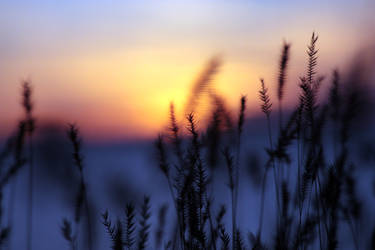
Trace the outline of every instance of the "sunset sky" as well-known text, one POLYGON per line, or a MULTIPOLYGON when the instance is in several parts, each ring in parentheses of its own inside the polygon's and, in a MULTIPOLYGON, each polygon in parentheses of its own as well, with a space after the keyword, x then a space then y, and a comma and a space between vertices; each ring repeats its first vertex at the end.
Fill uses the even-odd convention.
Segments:
POLYGON ((275 85, 279 53, 283 40, 292 43, 287 92, 290 90, 287 102, 292 102, 297 84, 297 77, 305 72, 305 48, 313 30, 319 34, 319 68, 323 69, 321 73, 327 74, 336 67, 345 67, 345 61, 364 45, 371 42, 370 34, 374 31, 374 5, 365 0, 349 1, 342 0, 328 1, 278 1, 274 0, 240 1, 213 0, 209 1, 72 1, 2 0, 0 7, 0 137, 8 134, 22 114, 20 106, 20 82, 24 79, 30 79, 34 87, 35 114, 39 121, 77 122, 86 136, 99 139, 142 137, 154 137, 165 125, 168 115, 169 102, 174 101, 180 117, 193 82, 211 56, 221 55, 223 64, 213 83, 217 91, 225 96, 230 107, 236 109, 241 93, 247 95, 250 113, 258 108, 258 97, 259 78, 263 77, 270 88, 275 85))

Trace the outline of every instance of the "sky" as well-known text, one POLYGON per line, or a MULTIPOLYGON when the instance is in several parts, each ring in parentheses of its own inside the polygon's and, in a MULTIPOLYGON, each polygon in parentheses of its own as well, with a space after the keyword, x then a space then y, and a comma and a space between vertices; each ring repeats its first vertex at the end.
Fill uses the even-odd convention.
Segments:
POLYGON ((283 40, 292 43, 286 102, 293 103, 297 89, 298 77, 305 72, 305 49, 313 30, 319 34, 319 69, 322 74, 327 74, 336 67, 343 68, 345 64, 359 49, 372 41, 370 35, 375 23, 375 19, 372 15, 375 6, 368 0, 344 1, 278 1, 274 0, 240 1, 205 0, 195 1, 74 1, 0 0, 0 137, 9 134, 23 114, 20 105, 20 84, 22 80, 31 80, 34 91, 35 115, 40 122, 77 123, 85 136, 95 139, 144 138, 154 137, 167 124, 169 103, 173 101, 179 117, 183 117, 183 112, 192 84, 208 60, 217 54, 221 56, 223 63, 213 82, 216 91, 225 97, 229 106, 235 110, 242 94, 247 95, 250 115, 255 113, 259 106, 258 99, 259 78, 263 76, 274 98, 279 54, 283 40))

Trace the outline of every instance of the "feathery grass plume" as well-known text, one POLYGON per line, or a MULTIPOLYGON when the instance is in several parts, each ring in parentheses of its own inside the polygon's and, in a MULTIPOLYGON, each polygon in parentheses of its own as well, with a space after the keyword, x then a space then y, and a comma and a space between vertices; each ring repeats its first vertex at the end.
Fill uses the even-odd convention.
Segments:
POLYGON ((204 142, 207 146, 208 150, 207 151, 208 163, 211 168, 215 168, 219 159, 220 148, 220 144, 225 134, 231 134, 233 131, 233 121, 226 103, 223 97, 219 95, 213 91, 210 91, 210 96, 212 103, 213 108, 212 113, 212 117, 210 122, 207 128, 206 137, 204 138, 204 142))
MULTIPOLYGON (((318 168, 323 163, 322 154, 321 155, 322 149, 321 138, 323 125, 325 121, 326 108, 322 109, 319 117, 315 117, 318 112, 317 97, 319 88, 323 78, 319 78, 311 84, 302 76, 300 86, 302 93, 300 96, 300 107, 303 109, 301 114, 304 118, 302 121, 302 125, 306 126, 304 133, 304 144, 306 147, 304 172, 299 180, 300 194, 299 200, 300 212, 300 218, 303 208, 305 199, 307 195, 311 196, 311 189, 313 186, 317 176, 319 177, 318 168)), ((301 125, 298 119, 298 130, 301 125)), ((320 229, 320 219, 317 223, 320 229)), ((306 211, 309 211, 309 203, 306 211)), ((321 235, 319 234, 320 243, 321 241, 321 235)), ((316 185, 316 193, 318 188, 316 185)), ((300 135, 298 134, 298 140, 300 135)))
POLYGON ((279 65, 278 84, 277 93, 279 108, 279 126, 281 130, 281 128, 283 123, 282 118, 282 111, 283 113, 282 105, 282 101, 284 94, 284 90, 286 78, 286 73, 289 57, 290 48, 290 44, 285 42, 284 42, 280 59, 279 65))
POLYGON ((27 131, 30 136, 34 131, 35 127, 35 120, 32 113, 33 111, 33 107, 34 107, 32 99, 32 92, 33 94, 31 83, 28 81, 24 81, 22 84, 22 105, 24 109, 25 113, 25 118, 27 131))
MULTIPOLYGON (((313 31, 310 43, 306 52, 308 56, 308 61, 306 77, 301 77, 300 80, 301 82, 299 86, 302 92, 300 96, 300 104, 304 106, 304 110, 305 121, 307 124, 308 129, 306 129, 305 136, 307 136, 307 141, 311 143, 312 136, 312 132, 314 128, 314 116, 318 108, 317 103, 317 97, 320 86, 325 77, 320 77, 315 80, 314 76, 316 75, 317 57, 318 50, 316 48, 316 43, 318 38, 313 31)), ((314 144, 310 144, 311 147, 314 144)))
POLYGON ((238 127, 237 125, 239 135, 243 134, 242 133, 245 117, 246 101, 246 96, 241 96, 240 103, 240 109, 238 121, 238 127))
POLYGON ((202 93, 203 93, 208 90, 209 86, 210 83, 215 74, 217 73, 222 62, 220 57, 219 56, 215 56, 208 62, 203 71, 202 71, 193 85, 187 104, 185 108, 185 114, 187 114, 191 113, 195 111, 196 105, 202 93))
POLYGON ((221 228, 224 227, 223 219, 226 213, 226 209, 225 205, 221 205, 219 210, 217 214, 215 219, 216 221, 216 226, 213 232, 212 231, 213 236, 213 240, 216 242, 219 236, 221 228))
POLYGON ((199 140, 199 135, 196 126, 196 122, 193 114, 189 114, 187 118, 189 124, 187 129, 188 129, 192 136, 191 150, 194 154, 189 154, 190 158, 192 174, 194 179, 194 183, 196 187, 195 190, 197 192, 198 210, 198 218, 199 230, 202 234, 204 225, 203 218, 203 210, 206 206, 206 188, 208 183, 208 179, 207 172, 204 165, 200 155, 201 151, 201 144, 199 140))
POLYGON ((212 117, 207 129, 205 140, 205 143, 207 147, 207 159, 208 163, 211 168, 212 169, 216 167, 217 165, 219 148, 222 135, 221 134, 222 121, 220 108, 216 107, 215 108, 212 113, 212 117))
POLYGON ((224 98, 218 94, 213 92, 214 91, 210 91, 210 96, 213 103, 213 105, 221 116, 223 121, 226 128, 226 129, 231 130, 233 126, 233 123, 232 118, 230 114, 229 108, 224 98))
POLYGON ((141 209, 141 219, 139 220, 140 228, 138 236, 138 249, 141 250, 146 249, 147 243, 149 236, 149 231, 150 227, 149 220, 151 215, 150 208, 150 198, 147 196, 145 196, 143 202, 141 209))
POLYGON ((117 219, 115 234, 115 237, 112 244, 112 249, 115 250, 123 250, 123 244, 124 246, 123 237, 123 233, 122 224, 120 219, 117 219))
POLYGON ((237 229, 236 231, 236 235, 235 240, 236 238, 235 248, 233 249, 238 250, 244 250, 246 249, 245 244, 242 237, 240 230, 237 229))
POLYGON ((80 175, 80 180, 78 192, 77 192, 75 200, 75 222, 78 226, 79 222, 80 224, 82 212, 82 208, 85 197, 85 183, 83 180, 83 160, 81 154, 81 142, 78 136, 78 129, 74 124, 70 124, 67 132, 73 146, 73 159, 75 164, 78 168, 80 175))
POLYGON ((237 139, 236 158, 236 162, 234 170, 234 198, 233 202, 234 202, 232 209, 233 217, 233 230, 232 234, 233 240, 233 246, 231 247, 235 248, 237 233, 236 235, 237 225, 236 226, 237 222, 236 223, 237 217, 237 213, 239 186, 240 163, 241 138, 243 126, 245 118, 246 101, 246 97, 242 96, 240 100, 240 108, 237 125, 237 139))
POLYGON ((126 206, 125 211, 125 220, 126 218, 125 225, 125 240, 124 244, 127 250, 130 250, 134 244, 135 243, 134 232, 136 228, 135 223, 135 208, 133 204, 132 203, 128 203, 126 206))
POLYGON ((83 159, 81 151, 81 140, 79 136, 79 131, 76 125, 74 124, 69 124, 67 133, 70 140, 72 144, 73 148, 73 159, 75 164, 78 168, 80 172, 81 173, 83 169, 83 159))
POLYGON ((73 232, 73 231, 71 223, 68 219, 64 219, 63 221, 63 225, 61 227, 61 232, 64 238, 69 244, 71 250, 76 250, 76 236, 73 232))
POLYGON ((170 105, 170 126, 169 128, 171 135, 172 142, 174 147, 174 151, 179 161, 180 165, 180 167, 183 167, 184 165, 184 159, 183 152, 181 146, 181 139, 179 133, 179 127, 177 123, 175 112, 175 110, 173 102, 171 102, 170 105))
POLYGON ((174 142, 175 144, 180 145, 180 141, 178 133, 179 131, 179 127, 178 127, 175 115, 175 110, 173 102, 171 102, 170 105, 170 128, 169 128, 173 136, 174 142))
POLYGON ((198 247, 203 249, 207 249, 207 244, 212 243, 214 247, 216 242, 213 242, 211 236, 211 242, 207 240, 208 232, 210 227, 212 234, 213 228, 210 207, 211 203, 207 189, 209 183, 210 177, 205 164, 201 157, 202 151, 202 145, 197 128, 196 122, 193 114, 192 113, 187 116, 188 124, 187 128, 191 135, 191 141, 190 146, 188 149, 187 160, 189 163, 189 167, 187 175, 185 179, 184 189, 187 195, 185 195, 187 208, 188 227, 190 234, 188 249, 192 247, 198 247), (209 224, 206 231, 207 221, 209 224))
MULTIPOLYGON (((341 86, 338 73, 334 72, 329 98, 330 107, 325 106, 319 107, 317 99, 320 85, 323 78, 316 77, 317 55, 316 47, 317 37, 314 32, 307 52, 308 56, 307 72, 301 80, 301 93, 298 105, 286 123, 281 122, 281 106, 284 93, 290 44, 285 44, 281 56, 277 91, 280 113, 280 131, 277 141, 272 140, 270 119, 272 104, 263 79, 259 93, 261 108, 267 119, 269 141, 268 156, 263 179, 261 202, 259 229, 257 234, 248 234, 252 249, 265 249, 266 245, 276 249, 313 249, 319 245, 321 249, 337 249, 339 243, 348 233, 340 227, 346 222, 351 230, 355 247, 359 249, 367 244, 361 240, 368 237, 358 223, 363 218, 361 212, 361 203, 357 196, 354 163, 349 136, 358 111, 361 93, 353 87, 343 96, 345 84, 341 86), (271 205, 277 206, 278 211, 275 223, 275 230, 267 229, 274 234, 267 237, 272 242, 263 242, 261 235, 263 224, 264 205, 267 183, 267 172, 273 166, 276 191, 276 198, 271 205), (327 168, 325 156, 331 152, 327 149, 324 126, 327 118, 327 112, 337 124, 335 128, 338 137, 333 139, 341 144, 333 156, 334 163, 327 168), (294 170, 295 163, 291 145, 297 138, 298 170, 294 170), (295 198, 295 205, 291 205, 291 198, 295 198), (277 177, 275 169, 282 171, 277 177), (281 165, 275 168, 275 161, 281 165), (305 171, 300 173, 300 166, 305 171), (300 140, 302 132, 304 137, 300 140)), ((155 143, 159 168, 166 177, 178 218, 175 225, 171 225, 172 237, 164 237, 167 226, 166 205, 160 208, 155 234, 155 249, 220 249, 237 250, 246 248, 239 230, 243 226, 236 212, 237 205, 240 150, 240 141, 244 126, 246 98, 242 97, 238 117, 237 124, 233 123, 223 97, 218 95, 210 87, 210 80, 217 70, 219 62, 210 64, 197 82, 187 107, 187 114, 189 137, 186 144, 176 120, 173 102, 170 107, 170 127, 168 131, 176 157, 168 158, 167 146, 161 134, 155 143), (224 219, 226 212, 225 206, 221 206, 215 218, 211 218, 211 207, 217 211, 209 192, 213 173, 207 166, 221 163, 216 150, 221 149, 220 136, 226 140, 225 134, 231 136, 231 144, 222 151, 228 172, 232 214, 232 232, 225 232, 231 222, 227 226, 224 219), (212 121, 206 135, 199 133, 193 112, 200 95, 207 91, 213 104, 212 121), (201 157, 209 150, 213 150, 208 162, 201 157)), ((107 230, 112 241, 112 249, 145 249, 149 247, 151 223, 150 200, 145 196, 140 213, 139 224, 136 229, 137 223, 134 206, 129 204, 125 207, 125 221, 111 221, 107 211, 102 215, 103 223, 107 230)), ((77 249, 79 224, 85 214, 85 207, 89 223, 89 214, 81 143, 78 129, 73 125, 69 128, 68 135, 73 145, 73 160, 80 173, 79 190, 76 199, 75 219, 71 221, 62 220, 61 233, 72 249, 77 249)), ((0 199, 2 189, 26 161, 23 149, 24 140, 33 128, 26 118, 20 125, 18 134, 14 142, 14 161, 6 168, 0 168, 0 199)), ((28 86, 23 96, 26 115, 32 117, 31 91, 28 86)), ((0 227, 0 249, 9 231, 0 227)), ((2 159, 6 152, 0 154, 0 163, 9 163, 2 159)), ((0 225, 2 225, 2 212, 0 207, 0 225)), ((353 77, 349 85, 357 80, 353 77)))
POLYGON ((240 137, 242 133, 244 122, 245 124, 245 118, 246 100, 246 96, 241 96, 240 105, 240 111, 238 115, 237 130, 238 128, 238 136, 240 137))
POLYGON ((268 92, 268 88, 266 88, 263 77, 260 80, 261 84, 261 88, 259 91, 259 97, 261 101, 261 111, 265 114, 267 119, 268 134, 270 146, 271 150, 272 148, 272 138, 270 120, 270 115, 272 111, 271 106, 272 108, 272 102, 271 104, 270 98, 268 92))
POLYGON ((264 114, 269 118, 271 111, 272 103, 270 102, 270 98, 268 92, 268 88, 266 88, 263 77, 260 80, 261 84, 261 88, 259 91, 259 96, 262 103, 261 104, 261 109, 264 114))
MULTIPOLYGON (((283 45, 280 59, 279 63, 278 82, 277 90, 278 106, 279 122, 279 126, 280 134, 283 126, 283 112, 282 101, 284 94, 284 90, 286 79, 286 74, 289 58, 290 48, 290 44, 284 41, 283 45)), ((280 169, 282 165, 282 164, 281 160, 279 163, 279 167, 277 171, 277 177, 280 178, 280 169)), ((278 191, 277 193, 277 197, 279 195, 278 191)), ((279 202, 278 204, 278 208, 280 206, 279 202)), ((272 159, 272 162, 274 162, 274 159, 272 159)), ((276 174, 276 170, 275 173, 273 174, 276 174)), ((276 185, 279 186, 279 184, 276 185)))
MULTIPOLYGON (((314 124, 315 114, 318 108, 317 103, 317 97, 318 93, 321 83, 324 79, 323 77, 318 78, 317 80, 310 84, 306 79, 306 78, 302 77, 300 80, 301 82, 299 86, 300 86, 302 92, 300 96, 300 102, 304 109, 305 116, 305 120, 310 128, 310 132, 314 129, 314 124)), ((312 138, 308 138, 308 140, 311 140, 312 138)), ((311 133, 310 136, 311 137, 311 133)))
POLYGON ((81 139, 79 135, 79 130, 75 124, 69 124, 67 132, 68 137, 70 140, 73 147, 73 152, 72 154, 74 162, 79 171, 80 175, 79 191, 76 197, 76 204, 75 221, 77 225, 79 224, 82 212, 82 207, 84 207, 86 215, 87 222, 86 226, 87 232, 87 243, 90 250, 92 249, 92 237, 91 216, 90 209, 87 196, 86 185, 83 170, 83 157, 81 151, 81 139))
MULTIPOLYGON (((261 106, 262 113, 263 112, 266 116, 268 133, 269 145, 270 150, 273 151, 273 147, 272 136, 270 116, 272 109, 271 111, 272 104, 269 97, 268 90, 265 85, 264 81, 265 80, 261 78, 260 80, 261 84, 261 88, 259 91, 259 96, 262 103, 261 106)), ((271 165, 273 169, 273 173, 274 181, 275 191, 277 206, 277 214, 281 213, 280 212, 279 191, 279 185, 277 179, 276 169, 274 160, 272 158, 271 163, 271 165)), ((266 177, 267 179, 268 166, 265 171, 264 175, 262 187, 262 193, 261 202, 262 206, 261 213, 261 217, 260 219, 258 237, 259 235, 259 242, 261 239, 261 233, 262 225, 263 217, 262 219, 263 213, 264 193, 265 189, 266 177)), ((267 166, 269 165, 268 163, 267 166)))
POLYGON ((204 229, 206 221, 204 210, 206 207, 206 188, 208 181, 207 174, 200 155, 201 153, 201 144, 199 140, 199 135, 196 126, 196 122, 192 113, 187 117, 189 124, 187 129, 188 129, 192 136, 192 140, 190 148, 188 151, 188 160, 190 163, 190 169, 188 175, 189 175, 186 188, 188 193, 187 197, 188 220, 188 224, 190 232, 189 248, 194 247, 206 248, 206 235, 204 229))
MULTIPOLYGON (((187 129, 191 134, 192 136, 192 145, 191 145, 193 152, 192 152, 194 157, 197 157, 199 154, 200 143, 199 142, 199 135, 196 126, 196 121, 193 113, 191 113, 187 115, 188 124, 187 129)), ((196 161, 196 158, 195 159, 196 161)))
POLYGON ((229 234, 226 232, 224 227, 221 227, 220 230, 220 237, 222 244, 222 245, 221 249, 224 250, 230 250, 230 240, 231 242, 229 234))
POLYGON ((164 233, 166 221, 166 217, 168 209, 168 204, 164 204, 159 208, 158 215, 158 227, 155 233, 155 249, 160 249, 162 243, 164 239, 164 233))
POLYGON ((115 229, 112 224, 111 219, 110 221, 108 211, 105 211, 102 215, 103 222, 102 222, 105 227, 107 231, 107 232, 112 239, 114 238, 114 233, 115 229))
POLYGON ((189 163, 189 169, 184 181, 183 191, 188 193, 180 196, 182 199, 186 199, 186 208, 187 212, 186 215, 189 232, 188 248, 197 247, 199 246, 205 248, 205 241, 203 213, 203 208, 205 205, 205 196, 207 180, 206 173, 201 158, 201 145, 198 132, 196 126, 196 121, 193 113, 190 113, 187 117, 188 122, 187 129, 191 135, 191 144, 188 150, 187 158, 189 163))
POLYGON ((317 62, 317 55, 318 51, 316 48, 316 43, 318 39, 318 36, 313 31, 311 38, 310 43, 308 46, 308 50, 306 51, 308 56, 307 78, 307 83, 310 85, 312 85, 314 81, 314 76, 316 73, 315 66, 316 68, 317 62))
POLYGON ((187 169, 187 173, 184 178, 184 183, 179 198, 182 202, 185 198, 185 209, 186 213, 183 217, 187 219, 187 226, 189 234, 186 247, 189 249, 194 248, 199 248, 206 249, 206 239, 205 226, 210 212, 207 210, 207 190, 206 188, 208 181, 207 173, 203 162, 201 158, 201 144, 198 131, 196 125, 194 114, 190 113, 187 117, 188 122, 187 129, 191 135, 191 141, 187 155, 187 161, 189 164, 189 168, 187 169))
MULTIPOLYGON (((323 242, 321 230, 321 224, 322 220, 320 216, 320 211, 323 207, 323 213, 326 213, 324 204, 319 197, 320 188, 319 169, 323 169, 325 164, 324 161, 323 147, 321 139, 323 125, 326 119, 326 106, 319 112, 318 107, 317 98, 319 89, 324 77, 319 77, 315 80, 317 61, 317 54, 316 43, 318 38, 313 32, 310 44, 307 51, 308 57, 307 73, 305 77, 300 78, 301 82, 299 86, 302 92, 300 96, 300 102, 301 112, 298 119, 298 192, 299 220, 298 233, 301 234, 301 218, 305 200, 307 196, 309 197, 307 207, 307 218, 309 218, 311 196, 313 195, 315 188, 316 204, 315 211, 318 217, 317 224, 319 235, 319 242, 321 249, 323 246, 323 242), (302 148, 304 148, 303 154, 301 160, 300 153, 300 132, 303 127, 305 128, 303 132, 302 148), (304 172, 301 177, 300 170, 301 161, 304 162, 304 172)), ((326 231, 328 231, 325 221, 323 221, 326 227, 326 231)), ((299 239, 302 235, 298 235, 299 239)))
POLYGON ((282 99, 284 94, 284 88, 286 77, 286 71, 289 59, 290 44, 285 42, 284 43, 282 49, 282 51, 279 64, 278 86, 278 90, 277 91, 278 95, 277 95, 280 102, 281 102, 282 99))
POLYGON ((123 248, 124 243, 123 240, 122 225, 120 220, 118 219, 116 223, 116 225, 112 225, 112 223, 110 219, 109 218, 108 211, 105 211, 102 215, 103 222, 102 222, 106 229, 112 241, 112 246, 110 247, 114 250, 122 250, 123 248))
POLYGON ((26 242, 28 250, 32 250, 32 241, 33 219, 33 182, 34 176, 33 147, 32 137, 35 128, 35 124, 32 112, 33 110, 32 93, 32 89, 31 85, 29 81, 24 81, 22 84, 22 98, 23 96, 22 104, 25 111, 25 115, 26 129, 29 140, 29 153, 28 157, 29 167, 29 178, 28 195, 27 226, 27 240, 26 242))
MULTIPOLYGON (((316 100, 320 84, 323 78, 319 78, 316 82, 314 79, 316 72, 315 68, 317 64, 317 54, 318 52, 315 47, 318 38, 313 32, 310 43, 307 50, 308 58, 307 73, 306 77, 301 77, 299 86, 302 92, 299 99, 300 105, 300 110, 297 121, 298 131, 297 145, 298 149, 298 186, 301 187, 302 178, 300 173, 301 165, 304 160, 304 154, 300 155, 300 146, 302 146, 302 151, 304 150, 305 144, 307 140, 308 146, 313 147, 311 154, 315 152, 314 144, 312 144, 314 125, 314 117, 318 107, 316 100), (302 143, 300 142, 301 138, 302 134, 302 143), (305 127, 305 129, 301 128, 305 127)), ((299 202, 300 215, 301 217, 303 203, 299 202)), ((310 163, 312 157, 310 154, 310 163)), ((304 197, 299 197, 302 198, 302 202, 304 197)), ((306 180, 306 173, 305 178, 306 180)))
POLYGON ((241 96, 240 103, 240 109, 239 113, 237 126, 238 132, 238 136, 237 155, 236 160, 237 158, 236 175, 237 195, 238 197, 238 193, 239 175, 239 166, 240 168, 239 161, 240 156, 241 138, 242 132, 245 119, 246 100, 246 96, 241 96))

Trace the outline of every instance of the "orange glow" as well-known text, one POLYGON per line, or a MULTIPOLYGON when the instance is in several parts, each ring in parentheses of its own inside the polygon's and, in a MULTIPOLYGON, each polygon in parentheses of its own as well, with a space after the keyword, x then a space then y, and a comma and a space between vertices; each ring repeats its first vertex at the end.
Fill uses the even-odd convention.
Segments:
MULTIPOLYGON (((2 101, 0 108, 0 136, 7 135, 21 114, 19 82, 25 77, 31 78, 34 88, 35 114, 40 121, 53 119, 66 122, 76 122, 81 127, 84 134, 94 138, 153 137, 167 125, 169 103, 174 102, 178 119, 183 120, 183 112, 192 84, 207 60, 218 53, 223 56, 223 64, 213 83, 216 92, 225 97, 231 110, 237 110, 240 94, 247 95, 249 113, 259 109, 258 95, 259 78, 263 77, 270 90, 271 98, 275 97, 274 90, 278 68, 279 51, 284 38, 292 44, 285 103, 291 104, 295 98, 298 78, 305 70, 305 47, 313 30, 319 34, 319 67, 328 71, 336 67, 341 67, 347 58, 351 56, 363 39, 361 22, 347 24, 346 12, 332 13, 329 5, 319 10, 319 20, 315 16, 316 11, 300 14, 288 11, 275 3, 275 9, 256 2, 249 4, 230 4, 223 1, 215 5, 206 3, 199 6, 168 3, 168 8, 158 8, 153 5, 118 6, 119 16, 106 19, 108 10, 104 9, 101 18, 93 18, 93 12, 82 13, 84 20, 76 23, 76 27, 62 16, 55 19, 50 15, 41 15, 38 9, 9 9, 23 12, 24 20, 16 28, 0 27, 1 37, 10 37, 9 41, 17 41, 13 48, 9 42, 9 47, 2 50, 4 56, 0 60, 0 97, 2 101), (265 9, 270 10, 274 19, 265 19, 260 14, 265 9), (124 10, 125 22, 119 22, 120 10, 124 10), (32 20, 37 17, 35 27, 25 20, 32 20), (57 34, 55 25, 60 28, 57 34)), ((367 16, 357 5, 346 10, 359 16, 367 16)), ((3 18, 11 18, 11 13, 3 18)))

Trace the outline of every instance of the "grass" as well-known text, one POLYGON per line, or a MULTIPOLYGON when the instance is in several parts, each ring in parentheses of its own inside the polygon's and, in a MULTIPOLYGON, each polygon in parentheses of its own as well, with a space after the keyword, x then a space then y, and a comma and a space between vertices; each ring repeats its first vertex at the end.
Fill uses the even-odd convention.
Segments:
MULTIPOLYGON (((318 37, 314 32, 307 48, 307 62, 306 71, 298 80, 299 95, 296 106, 290 111, 282 107, 287 78, 290 44, 284 43, 281 50, 277 80, 277 103, 271 99, 265 80, 260 78, 259 98, 260 110, 264 115, 267 134, 264 139, 265 150, 259 203, 253 205, 249 213, 259 210, 258 226, 255 232, 246 231, 243 219, 237 209, 243 205, 243 201, 239 199, 244 165, 242 158, 246 143, 250 138, 244 136, 246 125, 246 96, 240 98, 238 116, 231 116, 223 98, 210 89, 210 82, 220 66, 220 58, 215 58, 211 60, 194 85, 187 107, 185 121, 180 123, 176 118, 174 104, 170 105, 170 122, 168 131, 161 133, 155 141, 155 165, 163 176, 169 191, 170 202, 159 207, 157 212, 150 196, 145 196, 140 204, 133 202, 124 205, 123 216, 113 219, 109 211, 102 212, 101 220, 113 250, 148 249, 234 249, 337 249, 348 243, 355 249, 374 249, 375 226, 367 225, 365 229, 361 224, 364 218, 364 202, 358 197, 358 164, 352 156, 350 142, 356 120, 361 108, 362 92, 352 84, 346 84, 338 70, 334 70, 329 81, 318 74, 318 37), (206 90, 209 94, 213 105, 210 122, 206 127, 200 127, 194 112, 200 95, 206 90), (217 185, 227 185, 229 192, 227 199, 220 199, 217 185), (330 84, 328 95, 319 100, 321 84, 330 84), (278 116, 275 124, 273 114, 274 102, 278 105, 278 116), (214 179, 225 169, 226 179, 214 179), (272 181, 267 181, 270 170, 272 173, 272 181), (327 133, 330 123, 334 133, 327 133), (227 201, 223 205, 217 202, 222 200, 227 201), (373 232, 366 233, 370 227, 373 232)), ((14 180, 22 167, 29 167, 29 176, 27 228, 27 249, 31 249, 33 234, 33 135, 36 127, 33 113, 32 90, 30 83, 24 82, 22 94, 25 116, 20 123, 15 135, 10 137, 0 155, 0 199, 5 186, 10 185, 10 191, 15 188, 14 180)), ((67 136, 71 143, 73 162, 79 175, 78 190, 72 196, 75 201, 72 219, 64 218, 60 226, 62 237, 66 240, 70 249, 97 249, 94 242, 96 235, 92 222, 94 215, 88 199, 88 184, 86 178, 81 136, 76 125, 68 125, 67 136)), ((5 248, 12 232, 12 219, 8 220, 8 224, 3 221, 4 213, 0 205, 0 246, 5 248)), ((8 209, 13 207, 14 199, 9 200, 8 209)), ((247 190, 249 196, 255 193, 251 190, 247 190)), ((348 83, 356 82, 353 76, 348 83)))

